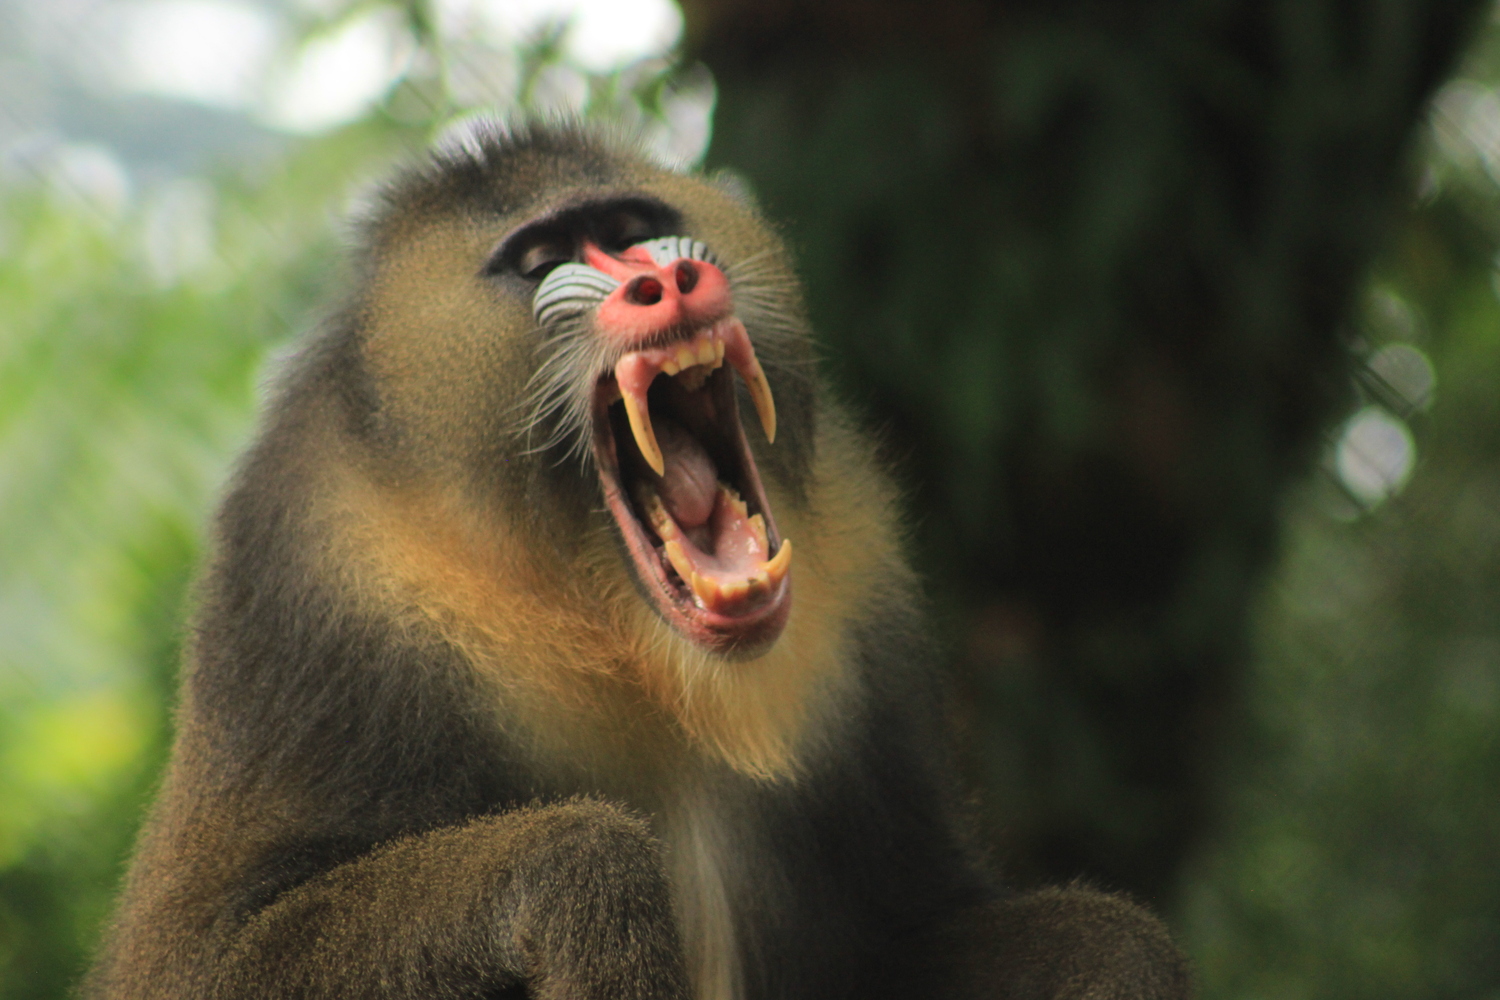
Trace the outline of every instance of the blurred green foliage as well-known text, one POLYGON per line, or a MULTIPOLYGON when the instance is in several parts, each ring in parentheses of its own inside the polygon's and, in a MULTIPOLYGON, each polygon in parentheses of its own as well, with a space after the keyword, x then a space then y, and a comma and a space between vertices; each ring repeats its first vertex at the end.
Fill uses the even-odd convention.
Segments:
MULTIPOLYGON (((419 150, 459 107, 430 61, 363 121, 258 165, 124 193, 106 168, 76 150, 0 180, 0 723, 0 998, 61 998, 87 961, 169 740, 171 692, 187 595, 216 487, 248 435, 265 362, 330 306, 340 287, 338 215, 366 181, 419 150)), ((1427 145, 1426 195, 1408 213, 1376 273, 1382 301, 1401 302, 1414 321, 1403 326, 1352 320, 1346 340, 1357 357, 1397 339, 1426 352, 1438 376, 1433 407, 1409 413, 1420 461, 1405 493, 1364 512, 1328 470, 1320 471, 1284 506, 1281 568, 1254 608, 1254 663, 1240 690, 1244 712, 1198 722, 1222 728, 1229 751, 1209 762, 1210 817, 1179 872, 1175 925, 1200 965, 1205 998, 1500 997, 1500 492, 1500 321, 1492 255, 1500 239, 1500 172, 1492 173, 1483 141, 1427 145)), ((1006 421, 1004 349, 947 358, 945 343, 918 336, 924 299, 881 313, 856 300, 820 304, 825 315, 858 314, 834 330, 835 367, 895 370, 954 432, 948 454, 914 461, 940 468, 960 516, 982 521, 1009 517, 986 444, 1006 421), (903 348, 885 356, 860 345, 871 324, 895 325, 875 340, 903 348), (932 356, 942 361, 927 384, 913 374, 932 356)), ((996 808, 1037 809, 1023 782, 1028 769, 1071 776, 1055 794, 1130 827, 1129 800, 1109 800, 1110 775, 1090 772, 1087 725, 1024 700, 1038 693, 1015 674, 983 698, 1011 698, 1003 717, 1047 729, 1067 761, 1049 768, 1012 758, 1016 796, 996 808)), ((917 80, 846 95, 859 108, 901 113, 915 131, 903 161, 857 160, 827 212, 858 200, 859 191, 922 182, 922 159, 941 155, 947 125, 917 80)), ((1047 398, 1049 440, 1086 438, 1089 405, 1073 363, 1091 334, 1083 315, 1109 305, 1086 297, 1056 337, 1030 344, 1040 381, 1007 391, 1047 398)), ((589 80, 595 115, 638 124, 658 115, 675 77, 659 66, 589 80)), ((981 605, 965 628, 984 657, 1026 662, 1037 625, 1009 605, 981 605)), ((1109 241, 1131 222, 1103 192, 1050 238, 1109 241)), ((1469 65, 1471 127, 1500 76, 1500 34, 1491 26, 1469 65)), ((989 247, 986 259, 1024 293, 1039 279, 1101 290, 1086 274, 1046 278, 1004 263, 1015 248, 989 247)), ((909 201, 914 225, 951 233, 953 204, 909 201)), ((814 281, 841 288, 839 256, 802 242, 814 281)), ((1092 636, 1125 664, 1142 654, 1127 624, 1092 636)), ((523 99, 557 55, 545 37, 529 52, 523 99)), ((937 259, 915 262, 935 296, 952 273, 937 259)), ((865 265, 902 252, 871 233, 865 265)), ((820 137, 829 147, 858 148, 860 129, 820 137)), ((1148 156, 1125 114, 1117 138, 1148 156)), ((1214 585, 1206 566, 1182 600, 1214 585)), ((1134 191, 1128 161, 1109 183, 1134 191)), ((1083 74, 1087 52, 1063 60, 1083 74)))
POLYGON ((1500 454, 1495 387, 1500 379, 1500 313, 1486 279, 1452 291, 1457 300, 1432 344, 1443 397, 1421 439, 1427 452, 1410 490, 1358 524, 1343 524, 1310 502, 1289 517, 1286 561, 1263 605, 1247 735, 1220 774, 1225 807, 1217 829, 1188 868, 1179 924, 1202 967, 1208 997, 1492 997, 1500 987, 1500 633, 1500 454))
MULTIPOLYGON (((1500 187, 1476 161, 1465 169, 1433 153, 1428 183, 1444 186, 1412 209, 1378 273, 1381 300, 1405 303, 1410 323, 1364 325, 1363 352, 1402 334, 1434 362, 1437 398, 1429 413, 1412 417, 1420 458, 1406 492, 1355 520, 1327 478, 1306 485, 1285 519, 1287 542, 1282 565, 1256 611, 1256 655, 1244 725, 1216 776, 1221 812, 1183 874, 1178 924, 1199 964, 1206 997, 1492 998, 1500 995, 1500 587, 1500 306, 1493 253, 1500 225, 1500 187)), ((1499 55, 1493 30, 1468 69, 1494 83, 1499 55)))
POLYGON ((187 591, 214 491, 249 430, 256 383, 269 350, 312 322, 338 248, 328 209, 358 176, 394 152, 390 128, 369 125, 310 148, 251 183, 231 176, 120 199, 110 163, 74 150, 39 175, 11 177, 0 195, 0 359, 0 626, 6 638, 0 668, 0 996, 60 997, 92 946, 168 740, 167 719, 187 591))
POLYGON ((1500 571, 1500 264, 1500 172, 1492 141, 1500 132, 1500 33, 1492 23, 1483 33, 1458 78, 1437 97, 1432 132, 1422 138, 1423 189, 1382 258, 1352 347, 1367 358, 1389 343, 1407 342, 1432 359, 1436 399, 1409 415, 1419 452, 1415 473, 1405 492, 1357 519, 1325 475, 1306 485, 1285 517, 1286 547, 1280 569, 1256 609, 1255 669, 1248 684, 1244 723, 1217 771, 1219 813, 1183 872, 1177 922, 1200 967, 1205 997, 1493 998, 1500 995, 1500 571))

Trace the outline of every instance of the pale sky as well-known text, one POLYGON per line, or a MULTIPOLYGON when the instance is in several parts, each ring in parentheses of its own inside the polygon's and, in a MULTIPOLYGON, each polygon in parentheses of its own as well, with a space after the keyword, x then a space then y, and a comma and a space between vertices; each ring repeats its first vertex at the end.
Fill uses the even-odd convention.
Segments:
MULTIPOLYGON (((397 8, 380 6, 340 19, 341 0, 0 0, 0 23, 14 28, 0 36, 0 149, 46 132, 71 141, 98 141, 130 160, 170 159, 175 146, 234 152, 236 143, 287 135, 318 133, 359 117, 408 70, 416 48, 397 8), (331 26, 303 39, 296 24, 332 20, 331 26)), ((671 52, 682 34, 682 16, 674 0, 436 0, 434 7, 457 93, 478 103, 504 104, 517 45, 550 25, 565 23, 564 65, 545 90, 563 107, 587 93, 582 74, 606 71, 671 52)))

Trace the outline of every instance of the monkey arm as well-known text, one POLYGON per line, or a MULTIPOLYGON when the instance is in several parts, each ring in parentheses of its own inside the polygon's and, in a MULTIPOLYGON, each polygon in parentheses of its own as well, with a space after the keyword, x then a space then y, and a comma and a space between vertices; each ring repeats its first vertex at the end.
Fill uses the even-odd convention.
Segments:
MULTIPOLYGON (((392 841, 292 888, 242 921, 221 918, 200 954, 186 954, 185 941, 174 942, 175 956, 160 955, 148 963, 164 973, 122 983, 107 974, 94 993, 112 997, 292 998, 435 997, 482 995, 524 984, 529 997, 687 1000, 686 978, 658 847, 644 821, 616 807, 587 799, 528 808, 392 841)), ((137 952, 164 947, 160 941, 136 934, 125 950, 137 952)))
POLYGON ((687 990, 668 891, 655 844, 644 822, 614 807, 591 801, 576 801, 496 816, 396 841, 295 888, 245 922, 223 958, 216 997, 432 996, 525 983, 534 997, 686 998, 687 990))
POLYGON ((920 967, 904 970, 905 985, 892 992, 891 996, 930 995, 962 1000, 1187 1000, 1194 995, 1189 965, 1160 921, 1123 897, 1076 886, 1049 888, 965 909, 923 937, 914 950, 929 957, 920 967))

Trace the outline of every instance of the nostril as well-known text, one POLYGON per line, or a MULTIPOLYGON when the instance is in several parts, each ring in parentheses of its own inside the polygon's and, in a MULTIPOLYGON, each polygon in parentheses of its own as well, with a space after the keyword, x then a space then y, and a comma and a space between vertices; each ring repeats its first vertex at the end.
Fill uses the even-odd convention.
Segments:
POLYGON ((661 301, 664 289, 660 281, 652 277, 642 276, 632 281, 626 289, 625 297, 628 302, 639 305, 654 305, 661 301))
POLYGON ((683 260, 678 263, 675 269, 675 279, 679 293, 686 294, 691 292, 698 282, 699 276, 697 268, 690 262, 683 260))

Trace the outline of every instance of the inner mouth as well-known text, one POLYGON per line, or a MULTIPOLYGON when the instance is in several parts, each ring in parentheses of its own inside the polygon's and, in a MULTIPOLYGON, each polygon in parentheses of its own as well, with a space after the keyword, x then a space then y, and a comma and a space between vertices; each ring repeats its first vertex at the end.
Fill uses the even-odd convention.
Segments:
POLYGON ((732 316, 671 344, 631 352, 596 386, 593 446, 608 508, 620 527, 638 581, 664 619, 687 638, 717 652, 745 655, 771 644, 782 631, 789 609, 791 543, 780 538, 740 422, 733 384, 733 370, 744 377, 769 440, 775 436, 775 415, 769 389, 742 324, 732 316))

